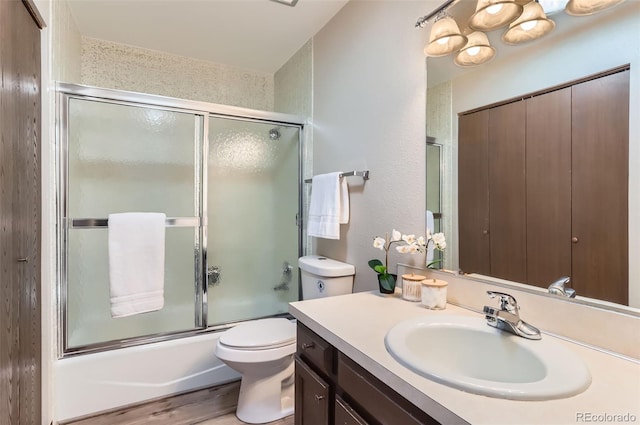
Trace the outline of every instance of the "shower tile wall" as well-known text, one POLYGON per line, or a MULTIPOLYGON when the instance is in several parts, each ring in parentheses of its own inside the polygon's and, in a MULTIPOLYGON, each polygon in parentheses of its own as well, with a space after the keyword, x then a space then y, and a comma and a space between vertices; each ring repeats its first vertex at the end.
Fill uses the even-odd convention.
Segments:
POLYGON ((273 74, 259 72, 207 61, 166 53, 82 36, 82 47, 81 82, 87 85, 153 94, 192 100, 209 102, 269 111, 273 110, 274 87, 273 74))

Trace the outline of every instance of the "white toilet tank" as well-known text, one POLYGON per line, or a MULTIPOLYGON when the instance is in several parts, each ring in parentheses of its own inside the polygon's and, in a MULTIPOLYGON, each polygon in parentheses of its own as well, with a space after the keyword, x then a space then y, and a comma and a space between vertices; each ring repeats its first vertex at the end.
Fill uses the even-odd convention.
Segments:
POLYGON ((355 266, 322 256, 314 255, 299 257, 299 266, 301 270, 302 299, 312 299, 351 293, 353 288, 353 277, 355 273, 355 266))

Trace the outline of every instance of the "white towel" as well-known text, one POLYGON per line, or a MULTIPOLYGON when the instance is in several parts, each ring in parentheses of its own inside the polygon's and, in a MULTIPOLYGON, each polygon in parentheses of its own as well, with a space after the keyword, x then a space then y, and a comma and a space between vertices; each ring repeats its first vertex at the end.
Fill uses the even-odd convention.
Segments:
MULTIPOLYGON (((426 223, 427 233, 433 234, 435 225, 434 224, 434 216, 432 211, 426 209, 426 223)), ((434 256, 434 244, 430 243, 427 249, 426 256, 426 264, 432 263, 434 256)))
POLYGON ((346 224, 349 220, 349 197, 346 179, 340 177, 341 172, 325 174, 314 176, 312 180, 311 196, 307 229, 308 236, 312 236, 329 239, 340 239, 340 224, 346 224))
POLYGON ((108 224, 109 272, 112 317, 122 317, 161 309, 164 304, 165 231, 166 225, 166 215, 161 213, 121 213, 109 215, 108 224))

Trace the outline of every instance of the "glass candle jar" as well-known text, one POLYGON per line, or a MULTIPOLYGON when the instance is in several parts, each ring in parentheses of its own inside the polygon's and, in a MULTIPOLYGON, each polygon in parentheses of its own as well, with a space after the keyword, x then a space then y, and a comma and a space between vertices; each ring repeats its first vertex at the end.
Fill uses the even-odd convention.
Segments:
POLYGON ((402 275, 403 282, 402 287, 402 298, 408 301, 417 302, 421 301, 421 283, 425 278, 425 276, 417 275, 413 274, 406 274, 402 275))
POLYGON ((428 309, 440 310, 446 308, 448 282, 443 280, 431 279, 426 279, 421 282, 421 304, 428 309))

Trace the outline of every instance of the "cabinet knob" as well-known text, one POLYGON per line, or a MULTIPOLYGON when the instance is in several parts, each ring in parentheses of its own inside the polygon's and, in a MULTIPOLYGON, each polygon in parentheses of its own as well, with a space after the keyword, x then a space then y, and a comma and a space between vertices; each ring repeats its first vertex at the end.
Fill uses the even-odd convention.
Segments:
POLYGON ((483 236, 484 235, 488 235, 489 234, 489 230, 485 229, 482 231, 483 236))
POLYGON ((301 345, 301 349, 304 350, 310 349, 315 347, 315 343, 313 342, 309 342, 311 343, 304 343, 301 345))
POLYGON ((326 396, 322 395, 315 394, 315 398, 318 403, 325 398, 325 397, 326 396))
POLYGON ((25 258, 19 258, 18 257, 17 262, 21 263, 25 263, 29 261, 28 257, 23 257, 25 258))
POLYGON ((579 242, 579 241, 578 237, 575 237, 575 236, 571 238, 571 242, 574 243, 574 244, 579 242))

